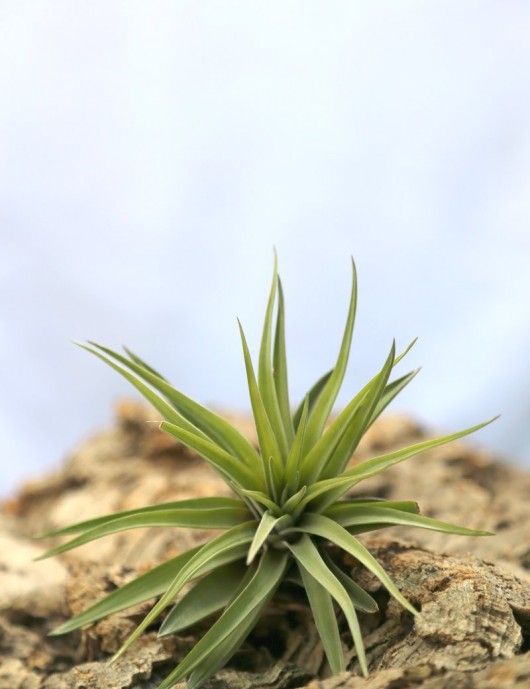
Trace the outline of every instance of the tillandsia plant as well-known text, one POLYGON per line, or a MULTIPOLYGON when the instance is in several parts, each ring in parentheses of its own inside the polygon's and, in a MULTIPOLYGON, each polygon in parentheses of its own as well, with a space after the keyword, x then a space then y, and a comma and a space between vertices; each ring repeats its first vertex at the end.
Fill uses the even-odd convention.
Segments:
POLYGON ((472 433, 491 421, 444 437, 426 441, 347 467, 364 433, 402 389, 415 377, 417 370, 389 382, 392 371, 414 343, 397 357, 394 343, 381 369, 330 423, 330 415, 345 374, 351 344, 357 300, 356 270, 352 259, 353 279, 347 320, 336 364, 309 390, 299 408, 292 414, 288 395, 283 293, 275 262, 273 280, 266 310, 256 377, 243 330, 240 328, 250 398, 259 444, 259 451, 224 419, 190 399, 128 349, 125 356, 95 343, 80 345, 100 358, 131 382, 162 415, 161 429, 204 457, 230 487, 234 497, 207 497, 160 504, 93 519, 41 535, 45 537, 77 534, 71 541, 47 551, 42 557, 56 555, 106 535, 141 527, 185 527, 224 530, 219 536, 156 567, 113 592, 51 633, 62 634, 82 627, 106 616, 152 598, 161 597, 114 657, 118 658, 161 613, 172 605, 160 628, 160 635, 175 634, 217 613, 211 627, 157 689, 168 689, 187 676, 189 689, 196 689, 227 663, 257 623, 284 579, 304 588, 331 672, 337 673, 345 670, 336 606, 341 610, 351 634, 360 669, 365 676, 368 670, 357 612, 372 613, 378 609, 377 602, 339 567, 330 554, 330 543, 344 550, 367 568, 405 609, 414 615, 418 613, 355 535, 393 525, 413 526, 453 534, 479 536, 488 533, 455 526, 420 515, 416 502, 347 497, 355 485, 410 457, 472 433), (196 582, 184 595, 178 595, 189 582, 196 582))

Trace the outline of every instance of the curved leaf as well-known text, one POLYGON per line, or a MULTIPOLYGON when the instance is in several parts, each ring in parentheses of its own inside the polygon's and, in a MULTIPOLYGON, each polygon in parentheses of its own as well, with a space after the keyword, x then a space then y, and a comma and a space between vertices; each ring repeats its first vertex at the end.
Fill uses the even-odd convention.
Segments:
POLYGON ((498 418, 498 415, 484 422, 459 432, 434 439, 424 441, 402 449, 368 460, 359 464, 341 475, 345 477, 355 477, 359 480, 363 480, 377 474, 391 466, 421 452, 435 448, 461 438, 475 432, 488 425, 498 418))
POLYGON ((123 345, 123 349, 131 360, 162 380, 168 382, 166 378, 162 375, 155 369, 147 363, 127 347, 123 345))
POLYGON ((267 539, 273 529, 283 517, 275 517, 269 512, 265 512, 262 517, 248 552, 246 563, 248 565, 253 561, 267 539))
POLYGON ((274 343, 273 360, 273 367, 274 381, 279 406, 288 446, 292 443, 294 436, 294 428, 291 416, 289 397, 287 367, 287 363, 285 339, 285 312, 283 290, 281 281, 278 275, 278 309, 274 343))
POLYGON ((176 438, 199 453, 229 482, 233 481, 243 487, 259 489, 264 485, 261 480, 262 474, 259 463, 252 470, 239 459, 230 454, 211 441, 168 422, 162 422, 160 426, 161 430, 176 438))
POLYGON ((250 514, 246 508, 221 507, 207 510, 190 509, 185 507, 165 510, 144 511, 140 513, 109 520, 99 526, 87 530, 68 542, 50 549, 36 559, 41 560, 70 550, 105 536, 137 528, 160 527, 179 527, 213 529, 221 529, 230 528, 249 521, 250 514))
POLYGON ((355 608, 361 611, 369 613, 373 613, 377 612, 379 608, 377 602, 360 586, 349 576, 338 567, 327 553, 323 551, 322 555, 325 562, 332 573, 336 576, 347 592, 355 608))
POLYGON ((302 485, 302 488, 289 498, 284 504, 282 508, 285 514, 292 515, 299 506, 301 502, 307 491, 307 487, 302 485))
POLYGON ((323 480, 316 483, 309 489, 305 498, 306 504, 315 498, 318 498, 312 506, 312 511, 323 511, 329 506, 339 500, 348 490, 359 482, 378 474, 391 466, 407 459, 420 453, 448 443, 470 434, 493 422, 498 416, 487 421, 454 434, 422 442, 363 462, 344 472, 336 478, 323 480))
POLYGON ((262 465, 267 469, 268 483, 268 489, 270 496, 276 499, 280 491, 279 479, 283 474, 282 454, 274 433, 256 380, 250 355, 243 329, 239 323, 250 399, 257 432, 262 459, 262 465), (269 459, 275 471, 271 471, 268 465, 269 459))
POLYGON ((246 511, 248 520, 249 513, 242 501, 236 498, 226 497, 207 497, 205 498, 194 498, 186 500, 175 501, 141 508, 114 513, 82 521, 68 526, 38 534, 33 538, 40 539, 82 532, 120 518, 144 514, 145 512, 168 511, 177 509, 196 510, 204 513, 212 510, 225 509, 230 509, 234 510, 234 515, 238 511, 246 511))
POLYGON ((240 491, 242 495, 248 498, 253 501, 253 502, 265 507, 275 516, 282 516, 282 510, 277 503, 271 500, 267 494, 261 491, 257 491, 245 489, 241 489, 240 491))
POLYGON ((320 395, 325 388, 328 381, 333 373, 333 369, 324 374, 310 389, 305 396, 293 415, 293 423, 295 431, 297 430, 302 416, 303 408, 306 397, 308 400, 309 405, 308 408, 308 412, 311 413, 320 395))
POLYGON ((303 442, 309 411, 309 400, 307 396, 304 403, 300 420, 286 461, 285 480, 285 484, 288 491, 292 493, 298 488, 300 473, 300 464, 303 442))
POLYGON ((296 530, 322 537, 337 545, 357 559, 378 578, 396 600, 412 614, 417 614, 417 610, 408 602, 397 588, 383 568, 364 546, 345 529, 334 521, 322 515, 307 513, 301 523, 297 526, 296 530))
MULTIPOLYGON (((226 609, 222 615, 192 649, 173 672, 169 675, 158 689, 164 689, 171 686, 198 667, 204 662, 209 672, 212 668, 219 669, 219 662, 226 662, 227 647, 220 649, 220 645, 250 620, 257 621, 257 610, 261 612, 263 605, 271 599, 281 581, 286 570, 289 558, 287 553, 280 553, 272 549, 264 552, 260 559, 256 572, 248 584, 226 609)), ((229 649, 235 650, 233 640, 229 644, 229 649)))
POLYGON ((371 524, 400 525, 416 527, 452 534, 466 536, 480 536, 495 535, 490 532, 458 526, 417 514, 413 514, 390 508, 364 506, 343 510, 339 512, 328 510, 328 516, 331 511, 333 521, 345 528, 371 524))
POLYGON ((330 377, 318 398, 310 415, 304 439, 303 454, 305 455, 314 445, 322 433, 343 381, 349 356, 355 319, 357 296, 357 277, 355 264, 352 257, 352 285, 348 315, 340 349, 336 364, 330 377))
POLYGON ((390 509, 417 514, 419 514, 419 506, 417 502, 413 501, 389 501, 383 498, 374 498, 370 499, 362 498, 352 498, 340 500, 329 507, 323 514, 343 525, 341 519, 343 515, 348 515, 358 508, 371 507, 375 507, 383 509, 390 509))
MULTIPOLYGON (((113 359, 131 370, 161 393, 175 408, 180 414, 214 442, 228 452, 233 454, 251 467, 255 466, 259 456, 250 442, 229 423, 221 417, 188 397, 148 369, 110 349, 94 342, 89 342, 90 347, 81 345, 93 354, 101 354, 113 359)), ((105 362, 110 364, 109 358, 104 358, 105 362)))
MULTIPOLYGON (((238 649, 257 623, 270 600, 265 599, 260 605, 256 606, 243 622, 241 622, 237 629, 226 636, 223 640, 216 644, 208 656, 201 662, 196 667, 192 672, 187 682, 186 689, 198 689, 210 678, 217 672, 222 669, 238 649)), ((175 684, 170 676, 156 689, 168 689, 175 684)))
POLYGON ((175 605, 167 615, 159 630, 159 637, 179 632, 191 626, 201 620, 222 609, 229 604, 243 577, 247 568, 243 561, 229 564, 218 568, 195 584, 175 605))
POLYGON ((357 653, 359 662, 363 675, 367 676, 368 673, 363 641, 355 609, 347 592, 335 575, 329 570, 316 547, 308 536, 304 535, 299 541, 288 546, 298 563, 302 576, 305 569, 320 585, 324 587, 337 602, 343 611, 349 626, 357 653))
POLYGON ((339 442, 337 447, 319 474, 323 478, 328 478, 336 476, 344 470, 367 428, 373 413, 385 390, 394 363, 395 353, 395 342, 393 342, 390 352, 379 374, 375 376, 362 400, 353 420, 347 427, 339 442))
POLYGON ((332 597, 328 590, 304 567, 300 565, 301 582, 306 592, 317 630, 320 638, 332 673, 337 674, 345 671, 346 667, 342 650, 342 646, 332 597))
POLYGON ((374 408, 381 396, 393 366, 395 354, 395 348, 394 343, 382 369, 353 399, 338 416, 301 462, 301 483, 312 483, 318 478, 324 479, 334 477, 343 470, 361 437, 374 408))
POLYGON ((277 271, 277 258, 275 252, 273 276, 265 317, 259 354, 258 375, 258 385, 261 398, 282 457, 283 462, 287 456, 288 448, 286 430, 284 426, 278 398, 272 360, 272 320, 274 305, 276 298, 278 276, 277 271))
POLYGON ((162 594, 170 585, 182 568, 198 553, 202 546, 199 546, 175 557, 154 568, 121 587, 114 590, 92 606, 78 614, 54 630, 49 634, 54 636, 64 634, 80 628, 107 616, 138 604, 162 594))
POLYGON ((415 377, 422 368, 416 368, 416 369, 387 385, 371 416, 366 426, 366 430, 371 426, 393 400, 415 377))
POLYGON ((115 362, 106 354, 80 342, 75 342, 78 346, 94 355, 104 362, 116 371, 132 384, 153 407, 159 412, 162 417, 168 421, 189 431, 193 432, 206 438, 207 436, 198 428, 192 423, 182 416, 162 397, 152 390, 149 386, 142 382, 141 378, 115 362))
POLYGON ((141 634, 171 602, 184 586, 190 581, 224 565, 241 559, 246 555, 246 551, 255 531, 255 522, 250 522, 233 528, 207 543, 182 567, 162 597, 128 638, 114 656, 111 663, 120 657, 141 634))

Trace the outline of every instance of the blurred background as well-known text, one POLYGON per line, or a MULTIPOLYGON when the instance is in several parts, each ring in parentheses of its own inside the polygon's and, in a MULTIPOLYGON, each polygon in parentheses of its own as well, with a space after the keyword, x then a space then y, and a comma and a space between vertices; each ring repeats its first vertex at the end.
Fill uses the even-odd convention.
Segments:
POLYGON ((56 466, 84 437, 111 423, 113 401, 135 392, 114 372, 70 342, 90 338, 115 348, 126 343, 191 397, 221 409, 249 410, 236 316, 242 320, 254 355, 257 350, 276 246, 286 295, 289 370, 293 402, 335 361, 347 310, 353 254, 358 267, 360 290, 355 340, 340 404, 344 404, 382 365, 394 336, 402 349, 417 335, 420 339, 397 373, 422 365, 422 373, 392 406, 439 431, 453 432, 502 412, 502 418, 470 440, 505 457, 530 464, 530 3, 519 0, 313 2, 309 0, 254 2, 3 0, 0 11, 0 494, 6 495, 20 482, 56 466))

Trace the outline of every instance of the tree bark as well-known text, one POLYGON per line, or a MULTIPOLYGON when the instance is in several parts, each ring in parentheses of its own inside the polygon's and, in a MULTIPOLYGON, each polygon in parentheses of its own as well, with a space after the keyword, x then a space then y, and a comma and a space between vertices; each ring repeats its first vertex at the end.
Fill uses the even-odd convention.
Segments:
MULTIPOLYGON (((356 494, 418 500, 425 515, 471 527, 496 531, 496 538, 464 538, 394 527, 362 539, 409 600, 422 611, 415 619, 390 597, 375 578, 352 559, 337 552, 335 556, 378 601, 381 610, 376 615, 360 615, 371 676, 361 677, 346 626, 342 625, 344 647, 349 658, 348 672, 327 678, 325 658, 303 596, 286 586, 228 667, 207 683, 209 688, 326 689, 506 689, 530 687, 530 475, 466 444, 455 443, 416 457, 359 486, 356 494)), ((156 414, 136 403, 124 402, 119 407, 115 426, 83 444, 56 473, 26 485, 0 510, 0 689, 154 689, 200 637, 201 628, 182 636, 160 639, 150 630, 111 668, 106 663, 150 607, 151 602, 112 616, 82 631, 59 637, 46 636, 51 629, 138 573, 204 540, 207 532, 181 529, 136 530, 102 539, 57 558, 35 563, 30 560, 42 553, 43 545, 30 539, 36 533, 100 514, 187 497, 229 494, 226 487, 200 458, 159 432, 150 421, 156 414)), ((409 420, 390 417, 375 424, 364 439, 353 461, 359 461, 426 438, 425 432, 409 420)), ((254 441, 248 420, 235 419, 254 441)))

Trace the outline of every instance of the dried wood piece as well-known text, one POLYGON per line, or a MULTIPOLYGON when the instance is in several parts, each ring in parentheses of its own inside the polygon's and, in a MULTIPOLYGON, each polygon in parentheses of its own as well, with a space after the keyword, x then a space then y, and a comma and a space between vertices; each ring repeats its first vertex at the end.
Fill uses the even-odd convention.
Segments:
MULTIPOLYGON (((206 685, 211 689, 295 689, 329 689, 527 689, 530 685, 530 501, 530 475, 458 442, 409 460, 362 485, 363 491, 391 499, 418 499, 423 513, 452 522, 499 531, 499 537, 467 539, 405 529, 384 530, 385 537, 364 540, 407 597, 423 610, 416 620, 392 600, 372 575, 350 558, 334 554, 379 601, 381 613, 361 616, 371 673, 367 679, 358 676, 355 655, 351 652, 350 672, 326 679, 322 650, 303 597, 292 592, 277 602, 228 666, 206 685), (477 555, 497 564, 485 563, 477 555)), ((28 535, 102 513, 200 495, 226 494, 226 489, 204 462, 170 441, 160 441, 156 425, 145 422, 154 415, 138 404, 121 407, 118 425, 79 447, 63 470, 31 484, 4 506, 4 546, 0 568, 0 594, 5 602, 0 608, 0 689, 154 689, 199 637, 199 630, 191 630, 180 638, 157 639, 155 631, 144 635, 116 665, 107 669, 106 662, 138 620, 135 611, 126 611, 71 635, 49 638, 45 634, 67 617, 61 581, 67 563, 70 570, 68 600, 71 613, 80 611, 132 575, 205 539, 205 532, 178 529, 140 530, 102 539, 47 563, 31 563, 41 546, 30 542, 28 535), (18 560, 15 552, 25 552, 24 562, 18 560), (18 582, 15 594, 11 595, 13 581, 18 582), (39 576, 49 564, 48 575, 39 576)), ((374 425, 364 440, 354 461, 425 439, 421 429, 414 423, 391 417, 374 425)), ((345 645, 351 647, 346 625, 341 625, 345 645)))

